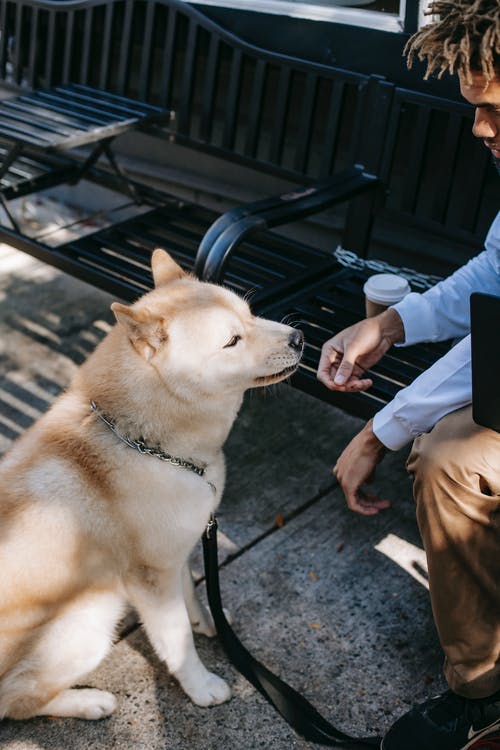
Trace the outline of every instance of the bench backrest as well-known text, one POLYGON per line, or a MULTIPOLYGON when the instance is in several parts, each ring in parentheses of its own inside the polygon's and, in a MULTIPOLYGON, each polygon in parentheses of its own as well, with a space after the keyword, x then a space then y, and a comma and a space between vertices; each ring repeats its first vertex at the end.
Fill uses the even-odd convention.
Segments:
POLYGON ((380 174, 389 192, 378 217, 391 222, 403 222, 410 228, 414 226, 466 243, 473 237, 482 239, 497 211, 500 184, 488 151, 480 141, 471 135, 473 108, 465 102, 454 101, 397 87, 394 92, 383 152, 380 174))
POLYGON ((282 56, 258 49, 225 31, 188 5, 178 0, 95 0, 48 3, 43 0, 0 0, 2 37, 0 51, 0 81, 19 86, 42 87, 71 81, 96 87, 174 110, 176 115, 175 132, 178 141, 288 177, 322 178, 354 162, 358 145, 360 116, 369 81, 368 76, 282 56))

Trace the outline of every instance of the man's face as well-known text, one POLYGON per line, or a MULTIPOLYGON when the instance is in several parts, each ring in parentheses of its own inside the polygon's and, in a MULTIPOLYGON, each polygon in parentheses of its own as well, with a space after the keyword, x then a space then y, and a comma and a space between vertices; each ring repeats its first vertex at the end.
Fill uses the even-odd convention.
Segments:
POLYGON ((485 146, 489 148, 498 171, 500 172, 500 77, 496 77, 485 87, 485 81, 482 73, 472 73, 472 85, 467 84, 462 77, 460 81, 460 88, 462 96, 476 108, 472 132, 478 138, 482 139, 485 146))

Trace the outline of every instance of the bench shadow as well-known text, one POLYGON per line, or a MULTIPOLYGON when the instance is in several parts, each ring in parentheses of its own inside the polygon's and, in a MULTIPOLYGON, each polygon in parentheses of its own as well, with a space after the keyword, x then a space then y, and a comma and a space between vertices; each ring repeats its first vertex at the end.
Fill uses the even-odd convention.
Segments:
POLYGON ((107 333, 114 319, 104 294, 65 276, 48 279, 33 276, 28 279, 12 272, 1 288, 0 321, 9 332, 4 350, 0 356, 0 438, 5 438, 0 450, 16 439, 40 416, 49 408, 55 398, 68 384, 72 370, 71 366, 62 368, 55 375, 53 365, 49 372, 44 371, 44 356, 38 347, 42 346, 48 354, 55 353, 77 366, 84 362, 107 333))

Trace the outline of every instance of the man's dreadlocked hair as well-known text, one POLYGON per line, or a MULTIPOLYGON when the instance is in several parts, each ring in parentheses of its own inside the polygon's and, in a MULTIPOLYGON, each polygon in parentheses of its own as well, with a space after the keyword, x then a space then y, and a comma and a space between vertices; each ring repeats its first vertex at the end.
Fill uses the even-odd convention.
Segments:
POLYGON ((437 15, 440 20, 422 28, 408 40, 404 52, 408 57, 408 68, 412 65, 416 53, 421 61, 426 59, 427 67, 425 79, 437 70, 439 79, 446 70, 451 74, 458 72, 468 84, 472 84, 472 72, 480 72, 484 76, 485 88, 496 75, 500 75, 500 0, 434 0, 429 6, 426 15, 437 15))

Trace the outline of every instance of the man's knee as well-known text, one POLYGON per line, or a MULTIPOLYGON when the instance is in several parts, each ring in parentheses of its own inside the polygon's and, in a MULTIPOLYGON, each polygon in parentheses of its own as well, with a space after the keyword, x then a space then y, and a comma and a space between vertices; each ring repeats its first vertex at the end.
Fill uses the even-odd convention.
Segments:
MULTIPOLYGON (((414 494, 417 505, 440 506, 439 514, 452 508, 475 515, 482 512, 482 500, 497 495, 499 482, 498 470, 493 469, 500 444, 500 435, 477 425, 473 422, 470 408, 465 408, 449 414, 438 422, 430 433, 421 436, 415 440, 407 464, 408 471, 414 476, 414 494)), ((491 503, 487 503, 486 512, 491 513, 491 503)))

